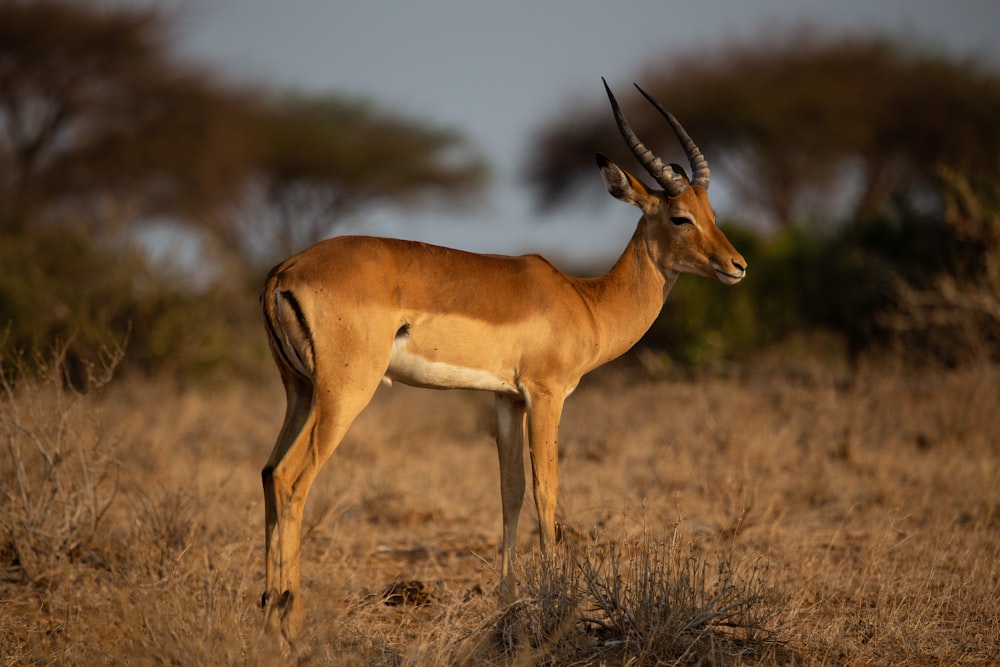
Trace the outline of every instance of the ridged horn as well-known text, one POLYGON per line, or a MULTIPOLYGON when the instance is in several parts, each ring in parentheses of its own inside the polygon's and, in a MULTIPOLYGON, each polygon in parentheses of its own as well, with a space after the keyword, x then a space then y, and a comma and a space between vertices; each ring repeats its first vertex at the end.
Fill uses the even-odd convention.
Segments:
MULTIPOLYGON (((666 165, 641 143, 627 122, 623 113, 605 79, 601 77, 611 104, 616 123, 621 134, 629 148, 643 167, 666 192, 670 197, 675 197, 682 193, 687 187, 682 177, 674 171, 672 167, 666 165)), ((707 165, 705 175, 707 186, 707 165)))
POLYGON ((646 99, 666 118, 686 153, 693 173, 691 184, 700 186, 707 189, 710 181, 710 171, 707 161, 691 138, 677 119, 655 99, 636 84, 633 84, 646 99))

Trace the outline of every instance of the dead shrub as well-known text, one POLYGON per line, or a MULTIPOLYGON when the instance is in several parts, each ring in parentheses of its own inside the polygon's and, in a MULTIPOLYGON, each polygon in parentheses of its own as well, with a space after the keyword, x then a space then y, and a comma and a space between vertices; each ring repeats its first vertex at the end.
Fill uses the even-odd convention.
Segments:
POLYGON ((489 617, 481 627, 460 643, 459 664, 485 664, 552 665, 599 662, 639 665, 680 664, 737 664, 774 658, 778 648, 778 597, 767 583, 768 565, 762 560, 741 564, 731 551, 710 557, 693 543, 683 543, 678 535, 659 541, 647 532, 638 538, 622 538, 577 549, 560 548, 551 558, 536 558, 525 563, 518 579, 523 582, 520 601, 489 617), (492 633, 492 641, 482 641, 486 633, 492 633))
MULTIPOLYGON (((88 560, 100 564, 104 561, 94 540, 99 524, 112 504, 118 488, 114 448, 97 416, 84 409, 82 395, 66 387, 64 349, 56 351, 49 359, 27 364, 21 358, 0 364, 0 436, 4 453, 0 454, 0 574, 7 582, 30 585, 42 591, 56 586, 60 571, 69 563, 88 560)), ((88 385, 95 391, 106 385, 122 356, 122 348, 113 348, 97 362, 86 366, 88 385)))
POLYGON ((154 497, 141 490, 137 490, 136 514, 132 527, 132 542, 145 548, 130 550, 131 560, 155 580, 166 577, 175 564, 192 545, 199 527, 196 515, 198 508, 196 499, 188 492, 183 490, 164 492, 154 497))
POLYGON ((634 664, 660 664, 664 662, 722 664, 734 658, 761 653, 776 636, 774 596, 767 585, 767 563, 758 559, 746 567, 737 562, 731 551, 711 558, 693 543, 683 544, 676 534, 663 542, 646 532, 638 540, 610 542, 604 549, 588 551, 581 567, 588 598, 594 602, 593 615, 586 620, 595 626, 605 646, 634 658, 634 664))

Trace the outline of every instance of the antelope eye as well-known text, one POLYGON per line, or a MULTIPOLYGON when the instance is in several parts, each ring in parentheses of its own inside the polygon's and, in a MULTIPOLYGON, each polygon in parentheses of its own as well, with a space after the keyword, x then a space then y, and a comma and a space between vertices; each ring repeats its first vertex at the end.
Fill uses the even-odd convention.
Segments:
POLYGON ((670 221, 676 226, 687 224, 693 224, 693 222, 690 218, 681 216, 671 216, 670 221))

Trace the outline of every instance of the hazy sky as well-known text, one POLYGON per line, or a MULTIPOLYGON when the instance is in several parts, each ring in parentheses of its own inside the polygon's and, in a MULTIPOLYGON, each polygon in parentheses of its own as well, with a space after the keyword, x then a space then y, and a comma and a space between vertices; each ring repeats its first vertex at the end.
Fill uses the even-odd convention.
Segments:
MULTIPOLYGON (((495 178, 488 199, 460 216, 389 213, 362 231, 424 240, 479 251, 502 252, 540 251, 554 257, 575 261, 616 256, 627 241, 638 217, 637 210, 609 199, 608 206, 571 208, 552 217, 536 214, 517 173, 534 130, 558 113, 573 114, 574 104, 606 104, 599 77, 605 76, 622 97, 632 94, 631 82, 642 70, 677 54, 709 50, 730 39, 766 40, 803 24, 831 32, 878 32, 956 54, 981 56, 1000 67, 1000 47, 995 36, 1000 23, 1000 3, 995 0, 730 0, 681 3, 663 0, 595 0, 413 1, 355 0, 159 0, 178 15, 177 47, 184 56, 204 62, 235 80, 264 82, 276 87, 345 93, 370 98, 381 106, 460 129, 493 165, 495 178)), ((722 212, 739 204, 727 198, 721 176, 713 181, 713 201, 722 212)), ((595 167, 593 188, 603 188, 595 167)))

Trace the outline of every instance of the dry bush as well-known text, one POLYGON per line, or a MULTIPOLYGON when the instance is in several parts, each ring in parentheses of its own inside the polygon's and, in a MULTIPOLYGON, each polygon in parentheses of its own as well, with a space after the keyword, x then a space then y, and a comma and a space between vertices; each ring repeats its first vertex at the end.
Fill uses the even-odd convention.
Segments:
MULTIPOLYGON (((84 409, 84 396, 66 389, 64 349, 55 352, 50 360, 36 360, 30 373, 20 359, 11 366, 0 365, 0 430, 3 440, 3 457, 0 461, 0 537, 0 566, 5 580, 48 591, 57 586, 66 565, 79 560, 103 561, 93 542, 99 525, 112 502, 117 489, 114 447, 102 426, 84 409)), ((121 356, 121 349, 110 350, 99 364, 87 367, 88 384, 98 389, 108 381, 121 356)))
POLYGON ((738 565, 732 552, 710 557, 692 543, 684 544, 678 533, 663 541, 646 531, 638 538, 621 537, 579 549, 560 549, 553 559, 533 559, 523 571, 523 599, 500 615, 496 629, 501 658, 521 664, 563 665, 598 661, 636 665, 681 664, 726 664, 741 660, 755 661, 774 654, 776 595, 768 588, 766 563, 756 562, 747 567, 738 565))
MULTIPOLYGON (((0 650, 5 664, 211 664, 216 663, 245 664, 280 656, 269 644, 258 646, 247 576, 252 549, 246 545, 216 553, 203 530, 206 497, 183 490, 166 490, 135 477, 136 442, 126 442, 120 423, 109 425, 107 407, 114 409, 119 396, 109 382, 123 351, 115 348, 87 369, 89 392, 83 395, 69 388, 60 351, 49 359, 13 366, 16 372, 0 375, 0 433, 4 450, 0 456, 0 635, 0 650)), ((143 410, 155 409, 156 401, 145 401, 143 410)))
POLYGON ((537 557, 525 559, 522 566, 516 568, 521 585, 521 600, 500 613, 491 630, 501 658, 506 662, 513 660, 519 664, 553 664, 561 658, 580 654, 578 647, 582 609, 585 599, 581 583, 580 565, 568 549, 558 549, 547 558, 537 557))
POLYGON ((694 543, 683 546, 674 539, 667 542, 657 541, 647 534, 640 541, 608 544, 606 553, 599 558, 588 557, 583 566, 588 593, 600 615, 592 619, 600 628, 606 644, 617 643, 619 654, 633 657, 636 664, 662 664, 666 662, 719 664, 740 656, 758 656, 768 650, 767 642, 777 634, 773 623, 777 598, 768 587, 766 563, 758 561, 745 568, 741 567, 730 552, 710 560, 694 543))
MULTIPOLYGON (((4 594, 4 621, 0 623, 0 645, 4 645, 8 664, 16 664, 58 644, 61 638, 60 626, 31 614, 28 610, 49 610, 74 591, 80 568, 104 575, 111 568, 100 542, 99 529, 117 494, 118 469, 113 439, 86 407, 88 398, 67 388, 64 347, 46 358, 2 360, 0 367, 0 434, 3 450, 0 454, 0 590, 24 591, 20 594, 4 594)), ((109 351, 98 363, 86 366, 87 380, 96 388, 105 385, 121 356, 120 348, 109 351)))
POLYGON ((637 537, 620 536, 578 544, 562 544, 547 558, 534 553, 522 557, 516 567, 521 588, 518 602, 497 610, 479 600, 452 600, 449 613, 440 620, 437 632, 424 638, 407 664, 503 665, 625 664, 636 665, 681 664, 746 664, 775 659, 779 654, 776 623, 778 598, 767 582, 767 566, 759 559, 744 567, 732 551, 711 556, 675 531, 667 540, 656 539, 650 530, 637 537), (470 628, 468 616, 482 620, 470 628))

